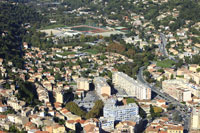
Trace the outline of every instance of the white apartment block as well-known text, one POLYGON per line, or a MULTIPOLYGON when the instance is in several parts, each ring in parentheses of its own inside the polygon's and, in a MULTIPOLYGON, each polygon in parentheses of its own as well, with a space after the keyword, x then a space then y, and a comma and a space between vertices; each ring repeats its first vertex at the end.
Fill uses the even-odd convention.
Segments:
POLYGON ((137 98, 141 100, 144 99, 151 99, 151 88, 148 87, 137 81, 125 74, 121 72, 114 72, 112 78, 113 82, 115 87, 118 87, 124 90, 125 90, 125 92, 129 95, 127 96, 132 96, 137 98))

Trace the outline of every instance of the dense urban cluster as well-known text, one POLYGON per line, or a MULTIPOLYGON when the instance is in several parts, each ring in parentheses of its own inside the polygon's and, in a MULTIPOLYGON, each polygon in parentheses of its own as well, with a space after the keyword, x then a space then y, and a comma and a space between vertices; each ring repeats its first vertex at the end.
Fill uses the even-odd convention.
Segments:
POLYGON ((104 132, 119 133, 123 132, 132 133, 196 133, 200 132, 200 110, 199 106, 200 98, 200 34, 199 30, 200 26, 200 2, 193 0, 105 0, 34 0, 2 0, 0 3, 0 31, 0 132, 35 133, 64 133, 69 132, 100 133, 104 132))

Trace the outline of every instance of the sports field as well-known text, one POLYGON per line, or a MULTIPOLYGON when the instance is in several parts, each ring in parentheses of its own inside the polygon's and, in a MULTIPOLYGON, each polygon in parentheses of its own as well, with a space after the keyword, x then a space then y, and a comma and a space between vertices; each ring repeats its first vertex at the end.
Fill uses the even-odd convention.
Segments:
POLYGON ((106 32, 107 30, 100 28, 90 26, 84 25, 78 25, 80 26, 75 26, 70 29, 73 30, 81 32, 90 32, 95 33, 106 32))

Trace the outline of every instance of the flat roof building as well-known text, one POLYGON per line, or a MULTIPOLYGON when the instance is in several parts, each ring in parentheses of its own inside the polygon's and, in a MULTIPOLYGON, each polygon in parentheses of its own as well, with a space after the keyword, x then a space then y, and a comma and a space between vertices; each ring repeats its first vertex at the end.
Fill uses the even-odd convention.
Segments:
POLYGON ((83 89, 85 91, 89 91, 89 83, 88 79, 84 78, 80 78, 78 79, 77 80, 77 89, 83 89))
POLYGON ((192 89, 189 84, 187 84, 180 80, 166 80, 162 82, 162 87, 164 92, 168 94, 174 98, 180 101, 191 101, 192 99, 192 92, 195 92, 195 89, 192 89))
POLYGON ((114 118, 115 121, 133 121, 137 123, 139 123, 140 119, 139 112, 139 108, 136 103, 131 103, 127 105, 119 106, 116 105, 116 100, 112 98, 111 98, 107 100, 106 99, 105 104, 103 110, 103 116, 106 118, 114 118))
POLYGON ((111 88, 106 81, 106 79, 102 77, 98 77, 94 78, 93 82, 94 82, 96 93, 97 91, 97 94, 101 96, 103 94, 105 94, 109 96, 111 95, 111 88))
POLYGON ((151 99, 151 88, 150 88, 147 86, 135 80, 124 73, 120 72, 114 72, 112 77, 113 81, 115 87, 118 87, 122 89, 126 92, 128 96, 132 96, 137 98, 141 100, 144 99, 151 99))

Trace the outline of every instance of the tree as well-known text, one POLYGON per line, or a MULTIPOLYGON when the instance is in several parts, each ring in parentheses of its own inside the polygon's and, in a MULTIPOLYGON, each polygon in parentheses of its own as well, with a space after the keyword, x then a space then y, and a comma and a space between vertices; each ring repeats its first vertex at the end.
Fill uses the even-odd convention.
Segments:
POLYGON ((173 104, 170 104, 167 109, 169 111, 170 110, 174 110, 174 108, 175 108, 173 104))
POLYGON ((55 75, 55 80, 62 80, 61 74, 57 72, 55 75))
POLYGON ((162 109, 162 108, 154 106, 154 108, 151 104, 150 107, 150 112, 152 119, 157 118, 155 117, 160 117, 161 114, 163 110, 162 109))
POLYGON ((197 68, 196 71, 199 72, 200 72, 200 68, 197 68))
POLYGON ((148 71, 144 71, 144 76, 148 78, 150 78, 150 72, 148 71))
POLYGON ((164 73, 164 69, 159 69, 158 72, 164 73))
POLYGON ((99 100, 97 101, 96 101, 94 106, 86 115, 86 117, 87 119, 92 118, 96 118, 100 116, 102 112, 104 105, 103 101, 99 100))
POLYGON ((174 77, 172 73, 170 79, 173 79, 174 77))
POLYGON ((181 115, 177 112, 175 112, 174 114, 173 112, 173 117, 174 121, 181 122, 182 120, 182 119, 181 115))
POLYGON ((146 114, 147 115, 145 111, 140 107, 139 108, 139 114, 142 118, 146 118, 146 114))
POLYGON ((155 113, 152 105, 150 105, 150 112, 152 120, 155 118, 155 113))
POLYGON ((181 68, 183 64, 184 64, 182 59, 178 60, 178 63, 174 64, 176 65, 176 68, 181 68))
POLYGON ((76 115, 80 116, 84 118, 85 118, 86 112, 83 111, 76 103, 71 101, 72 102, 68 102, 65 107, 68 109, 66 110, 68 110, 76 115))

